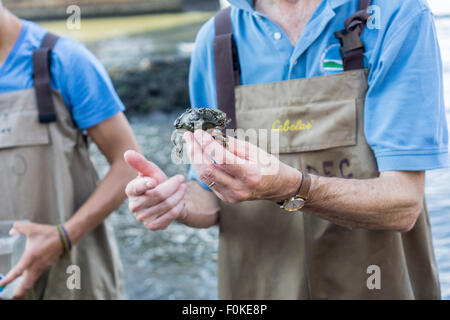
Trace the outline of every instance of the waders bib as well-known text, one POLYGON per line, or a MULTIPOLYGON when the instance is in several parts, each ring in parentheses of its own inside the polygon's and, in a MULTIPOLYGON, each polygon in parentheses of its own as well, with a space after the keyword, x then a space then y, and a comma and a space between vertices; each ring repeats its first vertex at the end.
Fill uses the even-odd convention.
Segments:
MULTIPOLYGON (((440 299, 440 288, 431 237, 430 223, 425 204, 414 228, 407 233, 346 228, 302 212, 291 214, 281 210, 277 204, 269 201, 249 201, 239 204, 221 203, 218 269, 219 277, 219 298, 224 299, 440 299)), ((317 175, 353 179, 370 179, 379 175, 374 154, 364 138, 364 105, 368 84, 368 70, 364 69, 363 58, 364 46, 359 38, 368 17, 367 8, 370 2, 361 0, 359 11, 346 20, 344 30, 336 32, 336 37, 340 40, 345 72, 333 75, 253 85, 240 85, 239 76, 240 68, 233 36, 229 9, 220 12, 215 18, 216 34, 214 41, 214 55, 218 106, 232 118, 234 125, 241 129, 279 130, 280 160, 293 167, 317 175)))
MULTIPOLYGON (((58 38, 51 34, 47 34, 38 50, 33 53, 34 81, 34 88, 0 95, 0 194, 0 220, 29 220, 36 223, 55 225, 65 223, 89 197, 97 185, 98 177, 89 157, 88 140, 75 125, 60 93, 50 88, 50 54, 58 38)), ((117 248, 111 227, 105 221, 87 235, 67 254, 62 255, 40 278, 27 294, 26 299, 115 299, 123 297, 122 271, 117 248), (81 288, 77 290, 74 268, 68 269, 72 264, 79 267, 79 281, 81 288)))

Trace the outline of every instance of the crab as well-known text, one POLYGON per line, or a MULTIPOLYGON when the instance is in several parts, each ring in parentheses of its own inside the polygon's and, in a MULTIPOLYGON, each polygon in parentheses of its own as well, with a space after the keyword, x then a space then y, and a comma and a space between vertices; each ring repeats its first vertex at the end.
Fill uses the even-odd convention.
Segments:
POLYGON ((215 140, 219 141, 225 147, 227 146, 226 141, 226 137, 222 132, 230 120, 227 120, 227 114, 217 109, 209 108, 195 108, 193 109, 188 109, 174 121, 175 130, 172 135, 171 139, 175 146, 174 152, 176 157, 181 161, 183 154, 183 147, 185 142, 183 136, 186 131, 194 132, 197 129, 205 130, 211 134, 215 140))

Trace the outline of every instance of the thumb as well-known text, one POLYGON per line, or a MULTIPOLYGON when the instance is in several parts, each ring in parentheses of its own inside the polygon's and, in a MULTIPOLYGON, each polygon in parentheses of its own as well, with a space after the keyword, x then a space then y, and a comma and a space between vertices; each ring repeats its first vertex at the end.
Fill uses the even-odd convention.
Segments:
POLYGON ((158 184, 168 179, 167 177, 161 169, 157 165, 152 162, 147 160, 144 156, 137 152, 132 150, 125 151, 124 157, 125 161, 136 171, 147 177, 151 177, 157 180, 158 184))
POLYGON ((9 233, 12 236, 20 234, 28 235, 30 233, 32 224, 28 222, 18 221, 16 221, 13 226, 9 233))

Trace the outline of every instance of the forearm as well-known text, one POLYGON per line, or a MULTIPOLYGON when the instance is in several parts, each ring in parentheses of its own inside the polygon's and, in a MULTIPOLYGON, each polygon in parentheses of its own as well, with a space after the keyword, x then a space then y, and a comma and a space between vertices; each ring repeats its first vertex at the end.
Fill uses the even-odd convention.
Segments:
MULTIPOLYGON (((312 176, 312 181, 308 199, 302 211, 346 227, 382 230, 409 231, 414 225, 422 209, 424 194, 424 172, 400 172, 383 172, 378 178, 362 180, 333 178, 312 176)), ((194 163, 194 167, 200 179, 208 185, 214 185, 214 192, 223 200, 230 203, 236 203, 252 200, 270 200, 278 202, 288 199, 297 193, 302 179, 302 174, 296 169, 280 162, 278 158, 247 142, 228 137, 228 148, 224 149, 211 135, 201 130, 196 130, 194 134, 187 132, 184 137, 190 155, 200 155, 215 159, 215 162, 194 163), (267 168, 276 170, 277 174, 262 174, 268 172, 267 168)))
POLYGON ((102 222, 111 213, 118 208, 125 199, 126 196, 124 191, 127 183, 137 175, 121 158, 113 162, 109 171, 105 177, 100 183, 90 197, 68 221, 64 225, 73 244, 75 244, 82 238, 102 222))
POLYGON ((424 176, 423 172, 398 172, 394 173, 384 173, 378 178, 362 180, 354 179, 347 179, 313 176, 308 203, 302 211, 345 227, 379 230, 409 231, 413 226, 422 208, 423 198, 423 188, 424 176))
POLYGON ((191 227, 198 228, 207 228, 214 225, 218 222, 218 217, 220 209, 218 199, 213 193, 202 188, 197 181, 190 181, 186 183, 187 187, 184 199, 185 201, 185 206, 183 214, 184 218, 177 221, 191 227))

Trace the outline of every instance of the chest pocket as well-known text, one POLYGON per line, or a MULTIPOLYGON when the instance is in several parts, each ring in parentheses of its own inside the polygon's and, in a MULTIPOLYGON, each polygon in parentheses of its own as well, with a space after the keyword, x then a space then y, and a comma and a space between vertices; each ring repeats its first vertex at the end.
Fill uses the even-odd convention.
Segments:
POLYGON ((19 112, 14 112, 0 111, 0 149, 23 147, 41 145, 48 145, 50 141, 49 137, 48 126, 41 124, 37 121, 38 117, 37 111, 33 110, 22 110, 19 112))
POLYGON ((355 99, 336 101, 332 101, 320 102, 302 105, 294 99, 280 105, 266 105, 256 109, 245 109, 237 112, 237 118, 238 126, 246 130, 253 128, 260 129, 265 129, 260 134, 267 132, 267 146, 261 145, 261 138, 259 145, 264 149, 272 152, 289 153, 307 152, 354 145, 357 143, 357 116, 356 103, 355 99))

